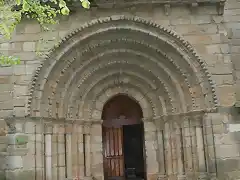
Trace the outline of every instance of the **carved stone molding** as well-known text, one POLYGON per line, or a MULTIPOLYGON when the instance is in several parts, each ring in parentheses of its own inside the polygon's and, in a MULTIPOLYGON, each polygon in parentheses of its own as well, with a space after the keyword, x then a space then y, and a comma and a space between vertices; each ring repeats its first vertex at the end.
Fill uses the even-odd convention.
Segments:
POLYGON ((217 98, 213 84, 204 62, 199 57, 194 50, 191 45, 173 32, 152 22, 137 17, 116 15, 91 21, 81 28, 71 33, 54 48, 49 53, 48 57, 44 63, 39 66, 32 81, 29 91, 30 97, 28 103, 28 115, 35 116, 45 116, 62 117, 67 120, 66 116, 73 118, 68 120, 78 122, 78 118, 89 119, 100 119, 103 105, 111 97, 119 93, 123 93, 135 99, 141 106, 143 110, 143 117, 148 118, 168 114, 197 110, 196 107, 200 109, 213 108, 217 106, 217 98), (204 89, 207 87, 209 91, 206 96, 203 91, 196 97, 191 93, 196 89, 204 89), (204 83, 199 83, 200 79, 196 75, 191 79, 185 74, 193 74, 200 73, 204 83), (174 54, 174 56, 179 57, 179 61, 174 61, 173 57, 166 53, 166 48, 174 54), (192 68, 192 62, 197 65, 195 73, 192 68), (83 45, 87 42, 93 42, 87 46, 83 45), (125 38, 120 34, 127 32, 125 38), (98 41, 91 41, 91 39, 96 39, 97 36, 98 41), (64 60, 67 53, 68 60, 64 60), (52 71, 56 63, 56 70, 52 71), (142 41, 143 36, 147 41, 142 41), (181 87, 176 85, 181 82, 181 87), (139 58, 143 63, 139 64, 139 58), (63 98, 59 99, 60 93, 63 98), (87 29, 91 29, 91 34, 87 29), (51 76, 53 72, 56 76, 51 76), (121 78, 118 77, 120 72, 121 78), (49 68, 49 64, 53 65, 49 68))

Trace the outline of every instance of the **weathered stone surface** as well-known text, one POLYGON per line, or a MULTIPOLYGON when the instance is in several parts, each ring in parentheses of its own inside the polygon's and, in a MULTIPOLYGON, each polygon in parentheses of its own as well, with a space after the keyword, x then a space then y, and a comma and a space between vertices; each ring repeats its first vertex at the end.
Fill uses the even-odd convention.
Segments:
POLYGON ((23 167, 22 158, 21 156, 7 156, 5 160, 6 161, 6 165, 7 169, 13 170, 22 168, 23 167))
POLYGON ((23 45, 23 51, 25 51, 30 52, 28 51, 32 52, 30 51, 35 51, 35 45, 36 47, 35 42, 24 42, 23 45))
MULTIPOLYGON (((185 116, 184 112, 202 109, 211 109, 213 104, 217 107, 231 107, 237 104, 240 98, 238 85, 240 81, 239 49, 240 45, 239 24, 239 15, 240 3, 236 0, 226 1, 224 16, 217 16, 215 8, 206 6, 198 7, 194 10, 189 7, 171 7, 169 12, 167 6, 135 6, 130 9, 103 9, 93 8, 88 11, 80 11, 72 14, 53 27, 53 32, 41 32, 41 27, 34 22, 26 21, 19 25, 10 43, 0 39, 0 51, 6 54, 19 56, 22 64, 11 67, 0 67, 0 117, 14 116, 25 118, 31 108, 32 116, 46 117, 50 120, 68 117, 81 122, 81 117, 86 121, 101 119, 104 104, 113 96, 119 93, 127 94, 138 102, 143 110, 144 121, 144 141, 148 179, 156 180, 160 171, 162 177, 173 180, 177 179, 177 174, 182 174, 180 166, 184 165, 188 179, 196 179, 197 175, 192 173, 198 171, 197 166, 192 164, 197 156, 195 146, 196 135, 193 126, 195 118, 188 114, 189 120, 181 121, 185 116), (123 19, 124 23, 118 24, 116 16, 109 26, 105 27, 104 23, 99 26, 100 21, 87 29, 72 37, 70 41, 64 41, 59 49, 46 62, 42 70, 36 70, 43 61, 34 53, 39 49, 46 54, 55 45, 57 41, 92 19, 111 16, 116 14, 135 15, 146 20, 150 20, 175 32, 192 45, 203 62, 201 62, 188 51, 192 51, 190 45, 178 46, 183 42, 166 31, 155 30, 151 23, 134 23, 123 19), (105 50, 119 50, 115 47, 129 50, 133 49, 148 56, 143 58, 138 53, 128 57, 123 52, 116 55, 106 55, 105 50), (120 28, 124 27, 135 29, 131 35, 127 30, 121 30, 117 35, 112 31, 105 34, 98 35, 94 33, 116 26, 120 28), (179 160, 179 151, 181 144, 176 133, 177 124, 181 129, 183 145, 182 149, 184 161, 179 160), (166 52, 167 57, 160 61, 162 55, 155 50, 147 53, 150 46, 155 46, 159 50, 166 52), (175 121, 167 114, 184 114, 176 118, 176 124, 169 123, 169 128, 164 126, 164 122, 175 121), (99 44, 116 39, 124 42, 103 47, 99 44), (161 43, 156 39, 158 31, 166 35, 166 43, 161 43), (68 48, 82 38, 88 37, 87 42, 82 41, 75 47, 67 52, 68 48), (156 127, 153 118, 164 117, 159 119, 161 127, 156 127), (92 60, 93 56, 98 56, 100 52, 103 52, 96 63, 92 60), (75 76, 70 87, 66 86, 71 76, 75 76), (42 37, 49 42, 43 44, 37 41, 42 37), (58 63, 51 71, 49 67, 55 63, 56 58, 58 63), (115 63, 118 70, 114 70, 114 62, 119 62, 124 59, 124 63, 115 63), (83 67, 79 74, 74 74, 79 67, 83 67), (86 49, 96 45, 100 49, 86 49), (166 68, 156 69, 160 66, 157 60, 166 68), (79 56, 83 50, 87 50, 84 56, 79 56), (64 54, 62 58, 57 59, 60 54, 64 54), (214 81, 209 83, 208 76, 214 81), (148 33, 139 34, 140 30, 148 33), (171 42, 172 48, 166 44, 171 42), (89 94, 84 94, 92 88, 89 94), (173 61, 168 62, 169 56, 173 61), (92 86, 99 80, 98 85, 92 86), (78 60, 70 64, 73 59, 78 60), (116 77, 114 73, 121 73, 116 77), (215 94, 215 98, 208 98, 215 94), (142 42, 145 46, 140 48, 142 42), (95 36, 89 36, 92 32, 95 36), (205 68, 209 73, 205 73, 205 68), (215 88, 212 93, 211 88, 215 88)), ((6 172, 0 171, 0 180, 6 175, 8 180, 20 179, 29 180, 36 176, 39 180, 44 178, 43 168, 46 162, 45 154, 48 147, 51 162, 47 165, 53 164, 53 178, 57 179, 57 174, 63 177, 65 172, 65 156, 71 157, 72 172, 75 176, 79 170, 81 175, 85 172, 93 174, 94 179, 103 180, 103 163, 102 125, 93 123, 78 134, 73 129, 67 133, 72 134, 71 139, 66 141, 64 134, 65 128, 54 128, 54 134, 49 144, 45 147, 47 138, 42 127, 38 127, 36 121, 31 120, 15 126, 18 132, 24 132, 29 135, 28 153, 17 155, 17 151, 11 150, 13 156, 7 156, 8 166, 6 172), (83 138, 82 133, 90 134, 89 145, 83 138), (35 175, 35 163, 37 171, 35 175)), ((208 114, 208 119, 204 122, 203 135, 205 154, 208 164, 207 171, 211 173, 219 173, 219 180, 235 179, 239 178, 240 167, 239 160, 239 148, 240 140, 238 131, 230 132, 229 123, 235 123, 227 113, 222 114, 217 112, 208 114)), ((11 151, 6 145, 12 142, 0 141, 0 151, 11 151)), ((238 114, 233 117, 239 119, 238 114)))
POLYGON ((23 170, 19 170, 15 171, 8 171, 4 172, 6 173, 6 180, 20 180, 33 179, 31 178, 35 177, 35 173, 33 170, 29 170, 21 171, 23 170))
POLYGON ((33 34, 41 32, 41 29, 39 24, 35 24, 31 23, 32 24, 27 24, 25 27, 25 32, 23 33, 30 34, 32 33, 33 34))
POLYGON ((235 104, 236 100, 235 94, 236 94, 234 86, 229 86, 229 85, 227 86, 221 86, 217 87, 217 93, 219 97, 219 101, 220 105, 224 107, 224 106, 226 107, 233 106, 235 104))

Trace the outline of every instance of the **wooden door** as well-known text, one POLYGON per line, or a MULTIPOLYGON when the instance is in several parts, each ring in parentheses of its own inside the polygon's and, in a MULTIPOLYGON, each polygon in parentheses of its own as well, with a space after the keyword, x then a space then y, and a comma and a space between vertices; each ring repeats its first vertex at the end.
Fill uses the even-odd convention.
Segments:
POLYGON ((106 180, 115 179, 113 180, 120 179, 124 179, 124 164, 123 145, 123 130, 122 126, 118 127, 104 127, 103 125, 103 137, 104 157, 104 176, 106 180))

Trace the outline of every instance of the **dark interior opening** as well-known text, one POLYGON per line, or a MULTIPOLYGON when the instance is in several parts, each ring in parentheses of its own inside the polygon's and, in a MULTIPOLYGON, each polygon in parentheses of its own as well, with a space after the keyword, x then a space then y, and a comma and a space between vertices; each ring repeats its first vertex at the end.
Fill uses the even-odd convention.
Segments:
POLYGON ((143 151, 144 147, 143 146, 144 142, 143 135, 143 123, 139 123, 141 124, 127 125, 123 126, 123 139, 124 153, 125 171, 125 175, 126 179, 145 179, 144 156, 143 151))

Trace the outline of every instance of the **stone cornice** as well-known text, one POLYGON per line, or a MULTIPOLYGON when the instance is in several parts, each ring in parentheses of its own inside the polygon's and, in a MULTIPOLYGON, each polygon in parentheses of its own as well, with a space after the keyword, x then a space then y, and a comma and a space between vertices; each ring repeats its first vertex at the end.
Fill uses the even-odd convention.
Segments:
MULTIPOLYGON (((163 5, 165 12, 166 15, 169 15, 170 11, 170 8, 173 6, 177 6, 186 5, 192 8, 195 8, 199 6, 216 6, 216 8, 218 15, 222 15, 224 12, 224 8, 226 0, 180 0, 182 1, 176 0, 151 0, 151 2, 150 2, 147 0, 127 0, 129 1, 123 0, 90 0, 92 8, 93 7, 108 8, 112 8, 117 7, 117 8, 121 7, 125 7, 137 5, 150 5, 148 4, 157 5, 163 5)), ((79 7, 79 2, 72 2, 71 5, 68 6, 72 9, 80 8, 79 7)))

